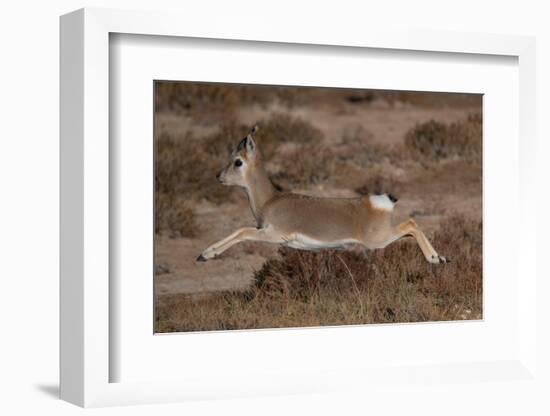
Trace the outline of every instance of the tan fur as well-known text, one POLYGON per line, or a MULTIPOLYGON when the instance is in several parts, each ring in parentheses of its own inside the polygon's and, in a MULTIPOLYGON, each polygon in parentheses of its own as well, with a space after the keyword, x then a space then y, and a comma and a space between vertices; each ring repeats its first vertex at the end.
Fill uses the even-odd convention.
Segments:
POLYGON ((396 226, 392 225, 393 203, 383 197, 339 198, 323 198, 276 191, 263 166, 262 159, 253 137, 256 127, 233 151, 230 163, 218 176, 219 180, 226 185, 234 185, 244 188, 249 199, 251 209, 257 223, 257 228, 244 227, 224 239, 210 246, 199 256, 198 260, 204 261, 215 257, 232 246, 242 241, 261 241, 309 250, 315 250, 325 248, 345 248, 352 244, 360 244, 369 249, 382 248, 404 236, 411 236, 415 238, 427 261, 431 263, 447 263, 446 258, 439 256, 418 226, 412 219, 396 226), (381 199, 384 205, 378 205, 381 199))

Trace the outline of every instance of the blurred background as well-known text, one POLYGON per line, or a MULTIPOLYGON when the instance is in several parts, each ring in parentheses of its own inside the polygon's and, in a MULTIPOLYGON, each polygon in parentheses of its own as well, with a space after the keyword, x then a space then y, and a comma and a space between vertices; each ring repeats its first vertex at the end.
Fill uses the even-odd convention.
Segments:
POLYGON ((482 150, 482 95, 466 94, 270 86, 156 81, 155 86, 155 263, 156 323, 158 332, 196 330, 292 326, 350 323, 391 322, 481 318, 482 150), (341 253, 326 250, 320 253, 299 252, 251 242, 236 245, 214 260, 197 264, 194 259, 208 246, 240 227, 255 225, 244 191, 221 185, 214 176, 229 162, 229 152, 256 123, 260 126, 257 143, 273 181, 286 190, 322 196, 350 197, 385 191, 397 195, 396 223, 412 216, 432 241, 438 253, 456 260, 450 265, 435 268, 426 264, 416 244, 407 241, 381 251, 341 253), (349 272, 359 284, 357 290, 350 286, 349 272))

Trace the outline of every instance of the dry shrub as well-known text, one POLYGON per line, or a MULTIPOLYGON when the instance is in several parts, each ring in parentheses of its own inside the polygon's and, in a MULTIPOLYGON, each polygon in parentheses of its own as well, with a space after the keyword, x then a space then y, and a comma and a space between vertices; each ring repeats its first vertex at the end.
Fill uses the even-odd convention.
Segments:
MULTIPOLYGON (((276 94, 277 101, 282 105, 291 109, 296 107, 305 106, 317 107, 322 106, 342 109, 348 102, 348 97, 355 94, 355 90, 342 89, 336 88, 323 88, 315 87, 311 88, 303 87, 277 87, 276 94)), ((368 94, 369 90, 362 90, 368 94)))
POLYGON ((397 146, 390 146, 373 143, 370 133, 360 128, 345 131, 342 137, 342 142, 335 145, 328 146, 322 143, 323 139, 321 133, 317 134, 316 129, 306 122, 296 119, 293 124, 282 118, 276 118, 277 126, 281 126, 280 130, 286 132, 280 137, 284 138, 282 142, 292 142, 296 145, 282 152, 275 153, 273 161, 276 168, 274 179, 288 187, 297 186, 301 187, 329 181, 334 182, 344 179, 347 184, 356 183, 359 171, 365 167, 380 166, 385 163, 396 164, 403 158, 397 146), (291 126, 285 129, 284 125, 291 126), (299 133, 296 137, 293 133, 299 133))
POLYGON ((235 138, 244 131, 242 126, 230 125, 223 126, 217 133, 201 138, 197 138, 190 134, 184 137, 175 138, 165 133, 160 134, 156 142, 155 177, 155 232, 160 233, 166 230, 172 237, 183 236, 195 236, 198 231, 191 206, 192 202, 203 198, 216 203, 220 203, 231 199, 234 194, 234 190, 219 183, 215 176, 228 162, 228 151, 234 144, 235 138))
POLYGON ((443 150, 445 150, 448 139, 448 133, 446 124, 432 120, 417 125, 406 133, 405 140, 406 147, 414 154, 418 154, 422 156, 437 159, 444 157, 443 150))
POLYGON ((398 197, 402 189, 403 184, 392 176, 379 173, 367 176, 366 179, 360 187, 355 188, 355 192, 363 196, 374 194, 381 194, 385 193, 394 195, 394 196, 398 197))
POLYGON ((155 93, 156 107, 158 111, 172 111, 185 112, 198 121, 203 121, 220 115, 224 113, 233 114, 238 107, 254 105, 260 105, 264 106, 276 101, 285 106, 291 108, 302 105, 310 105, 319 101, 331 101, 336 99, 340 101, 342 93, 335 89, 329 89, 294 87, 234 84, 212 83, 156 81, 155 86, 155 93))
POLYGON ((281 113, 274 113, 270 118, 259 123, 260 128, 256 136, 258 144, 264 157, 269 159, 274 156, 278 148, 281 144, 291 142, 291 143, 300 144, 320 143, 323 139, 323 133, 316 127, 300 118, 293 117, 287 114, 281 113))
POLYGON ((226 121, 235 116, 240 108, 257 105, 264 107, 272 103, 276 102, 284 107, 291 108, 304 105, 314 105, 318 103, 337 105, 344 103, 346 94, 344 91, 332 89, 236 84, 157 81, 155 85, 155 111, 168 111, 185 113, 197 122, 202 123, 217 121, 226 121))
POLYGON ((371 319, 375 322, 398 321, 403 322, 446 319, 456 319, 448 316, 457 304, 460 310, 467 309, 481 317, 482 247, 482 229, 481 222, 466 220, 463 216, 455 215, 442 222, 440 231, 431 239, 440 254, 450 257, 453 262, 443 265, 433 265, 426 262, 415 241, 411 238, 393 244, 382 250, 361 252, 330 250, 316 252, 302 251, 285 248, 280 248, 280 257, 268 260, 255 275, 254 296, 281 297, 308 301, 313 298, 331 296, 346 297, 352 302, 362 298, 372 311, 379 311, 371 319), (391 320, 384 314, 390 308, 393 312, 391 320), (420 314, 417 300, 423 308, 420 314))
POLYGON ((199 119, 206 117, 212 118, 217 115, 227 113, 232 114, 236 109, 239 102, 239 98, 234 88, 229 88, 222 84, 208 83, 210 84, 172 82, 155 82, 155 98, 157 111, 184 111, 194 118, 199 119))
POLYGON ((167 111, 184 112, 197 122, 202 123, 214 121, 224 121, 234 117, 239 107, 254 104, 266 104, 274 98, 267 87, 249 85, 210 83, 176 82, 161 81, 155 83, 155 111, 167 111))
POLYGON ((372 134, 360 126, 353 129, 348 129, 343 132, 341 143, 335 149, 336 155, 342 160, 352 162, 361 167, 367 168, 387 162, 394 165, 400 165, 404 157, 403 148, 399 145, 393 145, 374 143, 372 134))
POLYGON ((226 166, 229 161, 229 156, 231 152, 237 145, 247 134, 251 127, 233 122, 229 122, 221 125, 218 131, 210 135, 198 138, 202 145, 205 152, 212 156, 212 161, 211 165, 215 165, 217 170, 214 172, 216 173, 226 166))
POLYGON ((297 106, 329 106, 341 108, 345 105, 358 106, 368 106, 384 104, 390 106, 398 107, 403 104, 417 107, 430 108, 452 107, 457 108, 481 107, 481 94, 418 92, 412 91, 400 91, 357 89, 319 88, 287 87, 278 87, 277 92, 277 98, 282 104, 291 108, 297 106))
POLYGON ((155 192, 155 233, 159 234, 163 232, 168 232, 169 236, 173 238, 180 237, 185 237, 190 238, 196 236, 199 230, 194 211, 183 198, 175 196, 174 194, 168 194, 160 192, 155 192))
MULTIPOLYGON (((231 191, 216 180, 215 175, 223 169, 229 161, 229 155, 241 139, 246 136, 251 127, 234 123, 225 123, 214 133, 200 138, 188 133, 185 137, 174 137, 165 132, 160 134, 156 142, 156 191, 189 199, 205 198, 214 202, 220 202, 228 198, 231 191)), ((275 154, 280 144, 288 142, 308 144, 304 151, 309 153, 307 158, 309 163, 304 169, 305 174, 301 181, 306 182, 310 179, 315 180, 316 176, 313 171, 316 157, 321 157, 321 161, 329 158, 328 151, 307 143, 321 141, 322 133, 310 124, 300 119, 280 114, 276 114, 265 122, 257 134, 257 139, 260 150, 267 159, 275 154)), ((302 150, 295 150, 289 156, 293 161, 298 160, 297 165, 303 165, 303 155, 302 150)), ((302 175, 300 171, 295 175, 302 175)))
POLYGON ((412 157, 419 157, 434 161, 454 157, 459 157, 469 159, 480 159, 482 151, 482 118, 480 114, 474 114, 469 116, 466 120, 447 124, 441 123, 433 120, 417 125, 406 133, 405 140, 405 145, 412 157))
POLYGON ((315 144, 308 144, 292 149, 277 157, 277 161, 278 171, 273 175, 273 179, 285 187, 313 185, 325 181, 329 179, 337 165, 334 155, 330 148, 315 144))
POLYGON ((457 108, 481 107, 481 94, 455 93, 438 93, 428 92, 406 91, 377 91, 385 100, 391 104, 403 103, 415 106, 415 107, 432 108, 450 107, 457 108))
POLYGON ((217 132, 211 135, 199 138, 189 134, 184 138, 176 139, 163 132, 156 141, 155 191, 179 196, 188 200, 197 200, 203 198, 215 202, 221 202, 228 199, 232 193, 230 188, 219 183, 215 176, 227 165, 230 150, 235 146, 237 138, 243 136, 243 131, 246 132, 246 127, 233 124, 226 124, 217 132))
POLYGON ((351 252, 341 252, 333 250, 325 250, 317 252, 302 251, 283 247, 279 251, 280 257, 267 260, 259 271, 255 275, 255 285, 253 289, 258 296, 278 297, 282 296, 307 301, 321 292, 330 292, 336 295, 354 288, 354 284, 361 284, 365 278, 364 259, 362 254, 351 252), (361 272, 349 276, 348 269, 361 272))
POLYGON ((261 122, 257 138, 258 145, 265 159, 272 161, 277 170, 273 177, 276 182, 288 187, 300 185, 314 184, 328 178, 330 174, 330 168, 333 164, 331 151, 320 144, 323 140, 323 133, 310 123, 298 118, 293 117, 287 114, 275 113, 266 121, 261 122), (280 146, 286 143, 292 143, 292 147, 283 152, 280 151, 280 146))
POLYGON ((157 305, 156 328, 158 332, 306 326, 400 322, 414 322, 471 319, 480 319, 482 315, 482 226, 480 221, 468 220, 458 214, 443 220, 439 231, 431 239, 438 252, 453 259, 450 264, 428 264, 413 239, 404 239, 381 250, 362 252, 327 250, 312 252, 281 248, 279 257, 267 260, 255 276, 254 283, 247 292, 226 292, 204 296, 176 295, 161 297, 157 305))
POLYGON ((228 120, 235 115, 239 108, 257 105, 265 107, 274 102, 290 109, 301 106, 317 107, 322 106, 332 108, 337 111, 344 111, 348 106, 371 105, 381 102, 396 106, 401 103, 430 108, 446 106, 461 107, 472 107, 481 105, 481 96, 474 94, 432 93, 397 91, 343 89, 335 88, 318 88, 233 84, 189 82, 155 81, 155 107, 156 111, 184 112, 197 122, 202 123, 228 120))

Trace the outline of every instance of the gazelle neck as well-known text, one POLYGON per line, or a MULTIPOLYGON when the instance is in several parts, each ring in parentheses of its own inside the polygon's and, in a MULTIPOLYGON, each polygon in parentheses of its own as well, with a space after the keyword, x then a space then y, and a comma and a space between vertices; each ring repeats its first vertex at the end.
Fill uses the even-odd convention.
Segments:
POLYGON ((254 171, 253 175, 250 175, 247 182, 246 191, 252 212, 257 222, 259 223, 261 218, 261 211, 263 206, 273 197, 276 192, 276 190, 263 167, 264 166, 258 166, 254 171))

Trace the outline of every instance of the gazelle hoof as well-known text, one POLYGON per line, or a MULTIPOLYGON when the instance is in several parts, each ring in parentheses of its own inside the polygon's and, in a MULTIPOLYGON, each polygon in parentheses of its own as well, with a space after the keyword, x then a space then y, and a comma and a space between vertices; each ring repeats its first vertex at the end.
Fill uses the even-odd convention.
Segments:
POLYGON ((435 264, 450 263, 450 259, 446 258, 447 257, 437 255, 433 255, 430 262, 435 264))
POLYGON ((201 262, 206 262, 207 260, 202 254, 198 256, 196 260, 196 261, 201 262))

